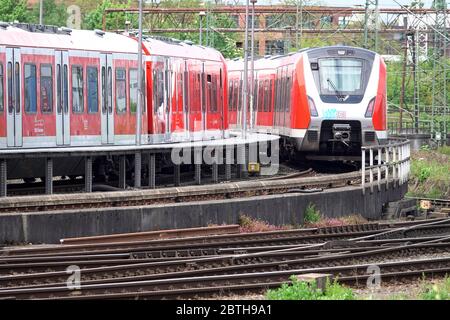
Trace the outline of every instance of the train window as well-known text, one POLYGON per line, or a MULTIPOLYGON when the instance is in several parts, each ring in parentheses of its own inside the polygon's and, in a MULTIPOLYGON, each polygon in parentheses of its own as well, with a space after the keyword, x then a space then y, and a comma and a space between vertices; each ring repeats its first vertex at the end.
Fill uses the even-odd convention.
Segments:
POLYGON ((12 63, 10 62, 8 62, 7 68, 7 72, 8 90, 8 112, 11 113, 13 112, 14 104, 13 89, 12 70, 12 63))
POLYGON ((16 109, 16 113, 20 113, 21 112, 21 108, 20 103, 21 102, 20 97, 21 92, 20 77, 20 65, 17 61, 15 64, 15 93, 16 109))
POLYGON ((98 111, 98 71, 97 67, 87 67, 87 80, 88 88, 87 86, 88 102, 88 112, 91 113, 97 113, 98 111))
POLYGON ((279 109, 280 101, 279 103, 280 97, 280 79, 277 77, 275 84, 276 85, 275 92, 276 97, 275 98, 275 111, 278 111, 279 109))
POLYGON ((84 98, 83 85, 83 67, 81 66, 72 66, 72 112, 77 113, 83 113, 84 111, 84 103, 83 96, 84 98))
POLYGON ((264 82, 264 112, 266 112, 268 111, 269 101, 269 82, 270 81, 266 80, 264 82))
POLYGON ((62 113, 62 108, 61 93, 62 85, 61 80, 62 82, 61 75, 61 65, 59 64, 57 64, 57 113, 60 114, 62 113))
POLYGON ((3 68, 3 64, 0 64, 0 112, 1 114, 4 110, 4 82, 3 68))
POLYGON ((264 87, 263 89, 264 83, 262 80, 260 83, 259 81, 258 98, 258 112, 262 112, 263 110, 263 105, 264 101, 263 97, 264 87))
POLYGON ((118 114, 125 113, 126 111, 126 97, 127 99, 126 92, 126 70, 123 68, 117 68, 116 71, 116 79, 115 83, 116 89, 116 111, 118 114))
POLYGON ((37 109, 37 84, 36 65, 28 63, 24 65, 25 79, 25 109, 26 113, 36 113, 37 109))
POLYGON ((243 80, 240 80, 239 83, 238 98, 239 96, 238 101, 239 101, 237 106, 237 110, 241 110, 242 109, 243 99, 242 89, 243 87, 243 80))
POLYGON ((53 81, 52 66, 47 64, 41 64, 40 69, 40 93, 41 113, 52 113, 53 109, 53 81))
POLYGON ((274 80, 272 79, 270 80, 269 93, 269 104, 268 111, 271 112, 272 112, 273 98, 273 94, 274 80))
POLYGON ((155 70, 154 73, 153 91, 154 99, 154 114, 157 114, 159 110, 161 114, 161 115, 165 112, 163 110, 164 104, 164 75, 163 71, 159 70, 155 70))
POLYGON ((184 71, 184 76, 183 83, 184 81, 183 94, 183 101, 185 113, 187 114, 188 110, 188 99, 189 93, 188 95, 189 85, 189 75, 187 71, 184 71))
POLYGON ((232 106, 233 90, 233 83, 230 79, 228 89, 228 110, 230 111, 232 110, 232 106))
POLYGON ((63 73, 64 71, 63 78, 63 82, 64 108, 64 112, 67 114, 69 111, 68 102, 69 100, 68 95, 69 97, 68 86, 68 68, 67 64, 64 64, 64 68, 63 73))
POLYGON ((110 67, 108 67, 107 82, 107 101, 108 111, 111 115, 113 111, 113 95, 112 76, 112 68, 110 67))
POLYGON ((221 94, 218 94, 217 89, 218 89, 218 85, 217 76, 213 76, 213 80, 212 85, 213 83, 212 90, 212 102, 211 106, 212 112, 217 112, 218 110, 218 100, 220 100, 221 94))
POLYGON ((204 112, 206 111, 206 102, 207 104, 206 96, 207 86, 205 82, 205 75, 203 71, 201 74, 201 88, 202 94, 201 107, 201 111, 204 112))
POLYGON ((363 82, 362 77, 363 64, 362 60, 346 58, 325 58, 318 61, 320 66, 319 71, 321 94, 327 95, 344 94, 360 94, 363 88, 362 87, 363 82))
POLYGON ((287 111, 288 112, 290 108, 291 96, 291 77, 287 77, 286 82, 286 98, 285 111, 287 111))
POLYGON ((132 113, 136 113, 138 100, 138 70, 136 69, 130 69, 129 73, 130 83, 130 112, 132 113))
POLYGON ((103 66, 101 70, 101 78, 102 82, 101 82, 102 100, 102 112, 104 115, 107 111, 106 102, 106 68, 103 66))

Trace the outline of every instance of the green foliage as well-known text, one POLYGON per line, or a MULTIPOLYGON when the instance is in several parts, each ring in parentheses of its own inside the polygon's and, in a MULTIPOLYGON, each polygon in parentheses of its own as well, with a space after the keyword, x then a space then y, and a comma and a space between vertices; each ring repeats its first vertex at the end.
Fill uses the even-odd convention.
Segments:
POLYGON ((30 14, 27 9, 27 0, 0 0, 0 21, 9 22, 17 21, 22 22, 31 22, 32 18, 30 14))
POLYGON ((450 156, 450 146, 443 146, 439 148, 438 147, 437 152, 438 152, 442 154, 450 156))
MULTIPOLYGON (((83 28, 90 29, 103 29, 103 14, 105 9, 116 8, 127 8, 132 6, 132 1, 128 0, 128 2, 124 3, 118 3, 112 0, 104 0, 98 4, 96 8, 85 15, 83 21, 83 28)), ((127 21, 127 17, 125 13, 111 13, 106 16, 106 30, 116 30, 125 28, 125 21, 127 21)), ((136 28, 137 26, 136 21, 133 21, 132 28, 136 28)))
POLYGON ((446 277, 442 282, 436 284, 430 285, 426 285, 421 295, 421 298, 425 300, 450 300, 450 277, 446 277))
MULTIPOLYGON (((424 105, 431 106, 433 101, 433 96, 432 94, 434 77, 433 70, 434 67, 432 59, 421 61, 418 67, 419 95, 420 99, 419 104, 424 105)), ((400 104, 400 94, 402 85, 403 65, 403 61, 398 62, 387 62, 387 93, 388 101, 393 104, 398 105, 400 104)), ((407 66, 406 71, 405 85, 404 108, 409 111, 412 111, 414 106, 414 84, 412 75, 413 75, 411 68, 407 66)), ((442 58, 441 64, 447 65, 450 63, 450 59, 446 58, 442 58)), ((430 119, 431 115, 423 114, 420 115, 425 119, 430 119)), ((447 78, 450 78, 450 69, 447 73, 447 78)), ((448 103, 450 103, 450 98, 448 94, 448 103)))
POLYGON ((318 222, 321 218, 320 210, 319 212, 315 207, 315 205, 310 203, 306 209, 305 211, 304 220, 305 223, 313 223, 318 222))
MULTIPOLYGON (((48 25, 62 26, 66 26, 67 22, 68 15, 66 11, 67 9, 66 4, 58 3, 54 0, 43 0, 43 24, 48 25)), ((40 9, 39 2, 34 5, 31 12, 32 20, 35 24, 39 22, 39 11, 40 9)))
POLYGON ((355 300, 355 295, 352 290, 339 284, 335 281, 331 284, 328 280, 324 291, 318 289, 315 282, 308 283, 303 281, 299 281, 295 276, 291 276, 292 284, 284 283, 280 288, 272 290, 268 290, 266 294, 267 299, 272 300, 355 300))
POLYGON ((430 177, 431 173, 431 167, 421 167, 419 171, 419 177, 418 175, 419 182, 423 183, 426 180, 430 177))

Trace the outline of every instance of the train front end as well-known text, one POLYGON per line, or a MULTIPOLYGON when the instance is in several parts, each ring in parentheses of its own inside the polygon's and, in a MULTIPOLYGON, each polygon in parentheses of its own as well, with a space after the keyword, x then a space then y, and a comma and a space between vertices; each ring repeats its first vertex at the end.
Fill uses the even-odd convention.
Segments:
POLYGON ((310 122, 306 129, 304 138, 297 142, 297 150, 307 153, 309 157, 324 158, 328 160, 343 160, 347 159, 358 160, 361 154, 361 146, 381 144, 387 139, 386 116, 386 67, 380 55, 368 50, 343 46, 341 47, 325 47, 306 51, 299 63, 302 64, 304 83, 307 96, 310 122))

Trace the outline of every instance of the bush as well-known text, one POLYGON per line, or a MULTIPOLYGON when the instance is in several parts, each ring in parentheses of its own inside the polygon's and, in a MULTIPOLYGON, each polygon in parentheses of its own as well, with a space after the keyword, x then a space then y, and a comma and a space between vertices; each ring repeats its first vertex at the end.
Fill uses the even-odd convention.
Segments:
POLYGON ((304 219, 304 223, 306 224, 310 223, 314 223, 318 222, 321 218, 321 216, 320 212, 316 209, 314 204, 309 204, 305 211, 304 219))
POLYGON ((295 275, 290 277, 292 284, 284 283, 279 289, 268 290, 265 297, 270 300, 355 300, 355 295, 352 290, 339 284, 335 281, 331 284, 328 280, 326 286, 324 293, 322 290, 318 289, 315 282, 310 283, 298 280, 295 275))
POLYGON ((450 298, 450 277, 446 277, 442 282, 438 284, 428 285, 424 288, 424 291, 421 296, 423 300, 449 300, 450 298))

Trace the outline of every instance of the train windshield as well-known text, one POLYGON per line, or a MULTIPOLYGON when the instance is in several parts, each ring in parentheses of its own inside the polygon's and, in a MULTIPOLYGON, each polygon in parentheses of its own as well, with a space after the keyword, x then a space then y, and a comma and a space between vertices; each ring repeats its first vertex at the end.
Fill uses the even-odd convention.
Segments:
POLYGON ((319 59, 319 70, 320 78, 321 94, 326 95, 357 95, 362 94, 363 86, 362 80, 363 66, 363 61, 359 59, 336 58, 319 59))

